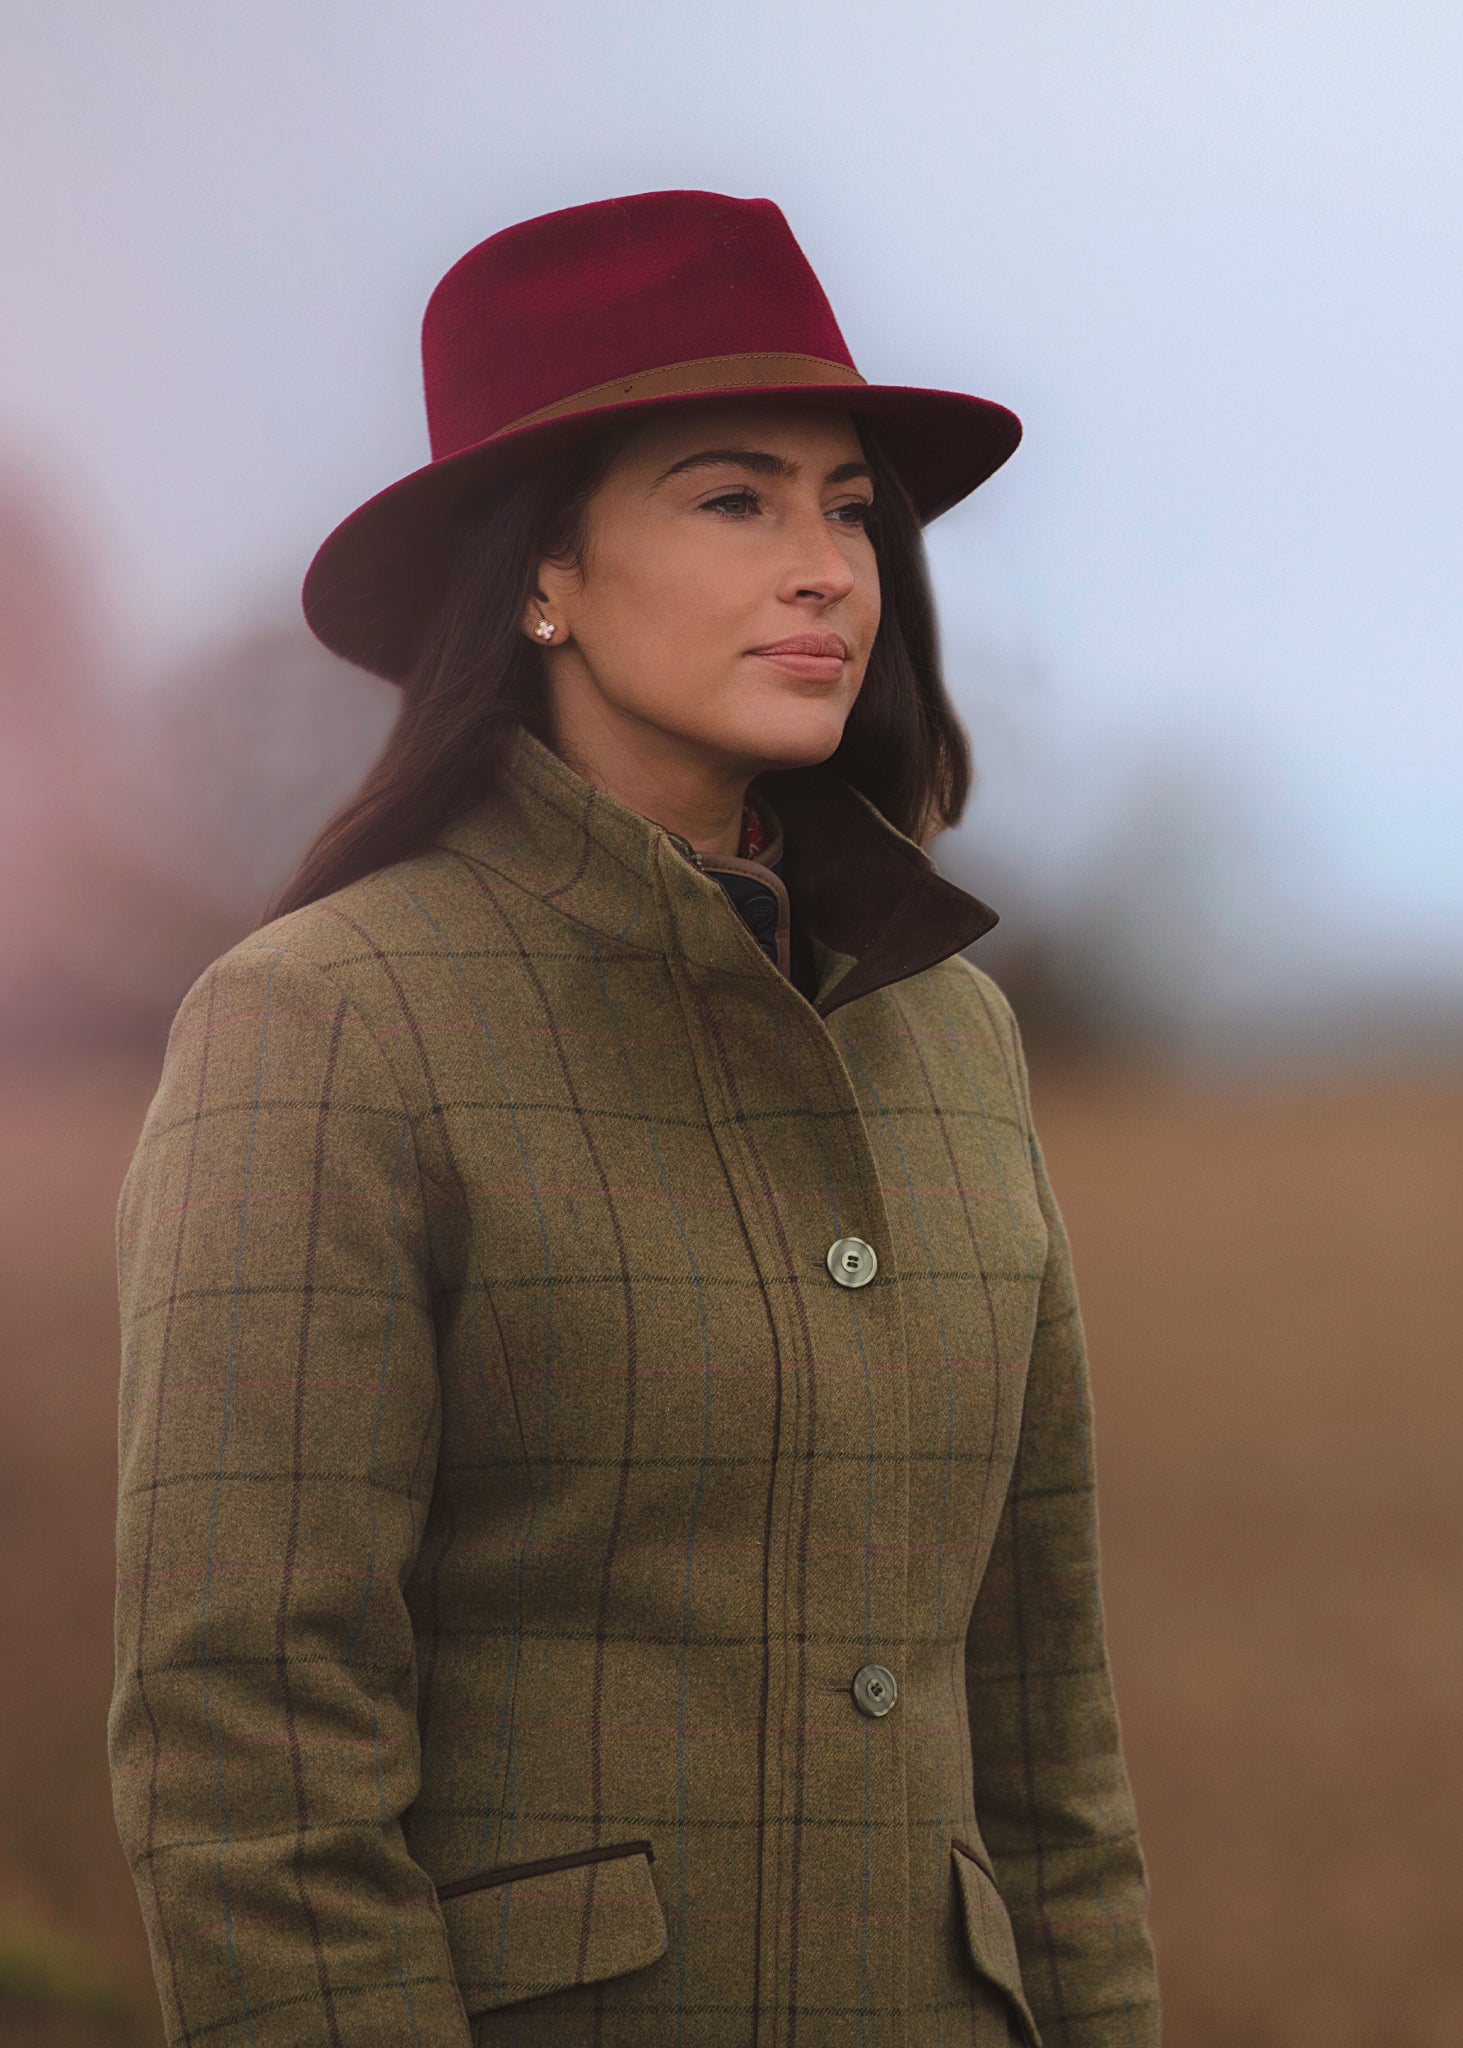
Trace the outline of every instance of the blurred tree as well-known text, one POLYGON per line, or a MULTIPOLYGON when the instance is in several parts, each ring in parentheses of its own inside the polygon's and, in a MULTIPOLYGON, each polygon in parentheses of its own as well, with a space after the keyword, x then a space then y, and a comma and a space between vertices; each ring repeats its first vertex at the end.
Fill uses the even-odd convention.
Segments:
POLYGON ((143 799, 148 857, 161 876, 187 876, 191 889, 228 918, 251 924, 296 863, 316 831, 359 782, 385 742, 401 698, 396 688, 340 661, 319 647, 301 621, 262 624, 217 647, 154 689, 132 718, 127 783, 143 799))
POLYGON ((150 872, 136 842, 136 793, 118 784, 119 701, 102 655, 104 639, 82 553, 36 488, 15 475, 0 479, 0 851, 8 884, 0 899, 0 1049, 53 1051, 110 1041, 151 1041, 200 967, 232 935, 215 910, 198 900, 184 876, 150 872))
POLYGON ((321 823, 358 781, 386 738, 398 693, 325 654, 300 622, 253 628, 147 689, 119 677, 80 547, 31 481, 0 475, 0 852, 8 882, 0 902, 0 1051, 53 1053, 115 1043, 157 1050, 182 994, 205 965, 247 930, 321 823))

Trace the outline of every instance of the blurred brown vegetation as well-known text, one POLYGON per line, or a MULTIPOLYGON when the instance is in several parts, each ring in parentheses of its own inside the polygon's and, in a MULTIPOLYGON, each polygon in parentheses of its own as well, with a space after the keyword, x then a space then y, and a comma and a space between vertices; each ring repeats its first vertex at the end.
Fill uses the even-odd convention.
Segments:
MULTIPOLYGON (((1374 1061, 1369 1072, 1204 1072, 1174 1059, 1162 1006, 1122 1014, 1094 967, 1105 941, 1090 915, 1080 945, 1017 918, 977 952, 1012 989, 1032 1051, 1038 1119, 1074 1241, 1094 1362, 1111 1646, 1150 1866, 1170 2048, 1454 2048, 1463 2038, 1463 1488, 1459 1484, 1463 1070, 1374 1061)), ((112 1229, 116 1193, 152 1091, 168 1020, 194 974, 248 927, 319 821, 357 779, 385 735, 391 696, 317 653, 293 624, 251 632, 141 693, 108 692, 106 654, 65 553, 22 495, 0 493, 0 843, 10 874, 0 905, 0 1124, 8 1140, 0 1219, 0 2043, 156 2045, 160 2036, 135 1897, 112 1827, 103 1735, 109 1684, 117 1344, 112 1229)))

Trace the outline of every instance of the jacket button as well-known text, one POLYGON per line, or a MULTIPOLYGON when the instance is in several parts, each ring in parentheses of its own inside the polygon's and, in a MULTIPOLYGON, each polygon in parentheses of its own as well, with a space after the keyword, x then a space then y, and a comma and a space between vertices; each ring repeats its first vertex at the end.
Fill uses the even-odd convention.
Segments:
POLYGON ((778 914, 776 904, 766 895, 759 895, 749 902, 744 913, 746 921, 753 931, 763 933, 772 931, 776 926, 778 914))
POLYGON ((864 1714, 871 1717, 880 1717, 891 1709, 897 1697, 897 1684, 891 1671, 879 1664, 869 1664, 860 1668, 853 1678, 851 1688, 855 1703, 864 1714))
POLYGON ((838 1284, 852 1288, 861 1287, 873 1278, 877 1269, 877 1256, 870 1245, 857 1237, 845 1237, 835 1241, 830 1247, 826 1256, 826 1262, 831 1275, 838 1284))

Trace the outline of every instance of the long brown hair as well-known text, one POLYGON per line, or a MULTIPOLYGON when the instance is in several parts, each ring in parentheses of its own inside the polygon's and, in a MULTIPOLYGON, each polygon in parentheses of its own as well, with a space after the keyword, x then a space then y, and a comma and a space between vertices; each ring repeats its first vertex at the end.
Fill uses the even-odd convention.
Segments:
MULTIPOLYGON (((493 793, 515 725, 524 725, 547 746, 554 746, 542 652, 523 636, 520 622, 542 557, 582 563, 591 499, 633 427, 626 421, 501 481, 460 545, 449 586, 403 694, 403 705, 383 752, 356 791, 327 823, 260 921, 267 922, 428 847, 457 816, 493 793)), ((876 494, 870 527, 880 575, 881 619, 862 685, 830 763, 897 828, 920 843, 958 820, 968 799, 972 774, 969 743, 943 683, 933 601, 919 515, 867 422, 858 423, 876 494)), ((774 804, 777 770, 763 776, 774 804)))

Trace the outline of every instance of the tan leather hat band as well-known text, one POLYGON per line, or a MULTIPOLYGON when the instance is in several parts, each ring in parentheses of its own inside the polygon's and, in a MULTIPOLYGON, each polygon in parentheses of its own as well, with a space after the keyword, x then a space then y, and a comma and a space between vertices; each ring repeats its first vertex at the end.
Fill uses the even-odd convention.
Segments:
POLYGON ((507 423, 497 432, 505 434, 528 426, 616 402, 710 394, 720 391, 803 385, 824 386, 831 384, 866 387, 868 381, 845 363, 809 355, 769 351, 716 356, 670 364, 639 372, 585 389, 507 423))

